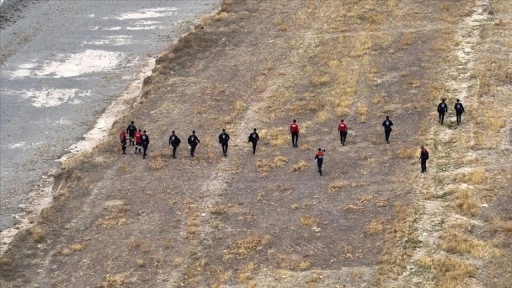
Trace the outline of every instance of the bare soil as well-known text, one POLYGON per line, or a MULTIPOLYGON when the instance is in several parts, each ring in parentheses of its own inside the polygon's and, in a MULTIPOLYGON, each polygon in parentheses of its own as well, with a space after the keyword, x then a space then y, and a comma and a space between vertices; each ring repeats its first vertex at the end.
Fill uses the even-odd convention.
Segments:
POLYGON ((356 1, 225 1, 218 13, 201 18, 201 24, 162 55, 132 109, 114 124, 108 141, 99 145, 93 153, 81 154, 64 164, 54 186, 54 203, 42 213, 36 225, 18 234, 0 260, 2 287, 418 287, 507 287, 512 279, 510 174, 512 73, 510 36, 512 5, 506 1, 356 1), (116 135, 132 120, 150 135, 149 155, 145 160, 129 146, 127 155, 121 155, 116 135), (444 126, 438 125, 435 107, 443 96, 451 106, 444 126), (299 148, 292 148, 287 126, 296 118, 301 128, 299 148), (223 157, 216 137, 224 127, 231 136, 228 157, 223 157), (452 106, 457 97, 467 106, 462 125, 456 126, 452 106), (427 174, 420 174, 419 147, 423 143, 431 153, 427 174), (318 175, 313 157, 318 146, 326 149, 323 177, 318 175), (189 156, 186 139, 194 129, 201 141, 194 158, 189 156), (336 128, 342 117, 350 128, 346 147, 340 144, 336 128), (183 139, 174 160, 167 142, 172 129, 183 139), (386 144, 381 124, 387 114, 394 123, 390 144, 386 144), (247 137, 254 127, 259 129, 261 139, 254 157, 247 137), (479 109, 487 103, 492 115, 479 109))

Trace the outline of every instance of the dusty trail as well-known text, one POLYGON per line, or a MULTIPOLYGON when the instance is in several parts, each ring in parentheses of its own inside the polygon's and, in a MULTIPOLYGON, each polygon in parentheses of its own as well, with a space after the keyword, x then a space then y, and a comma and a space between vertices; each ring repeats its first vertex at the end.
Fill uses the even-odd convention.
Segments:
MULTIPOLYGON (((481 226, 481 221, 463 216, 454 211, 452 203, 442 200, 456 190, 470 190, 475 188, 463 183, 443 185, 438 184, 438 178, 450 179, 462 173, 471 173, 475 168, 457 168, 459 162, 474 162, 476 156, 470 149, 475 143, 458 143, 461 139, 460 134, 475 135, 475 120, 469 116, 473 114, 464 113, 462 125, 454 130, 454 117, 445 120, 445 126, 432 125, 432 127, 428 132, 428 147, 432 147, 429 163, 428 172, 419 179, 420 184, 416 189, 415 194, 422 209, 421 216, 415 227, 418 232, 422 246, 417 248, 407 266, 407 270, 400 278, 398 285, 405 285, 405 283, 414 283, 423 287, 433 287, 432 274, 424 272, 425 261, 431 261, 437 257, 443 257, 447 254, 440 248, 442 235, 450 226, 463 225, 468 222, 472 225, 481 226)), ((491 24, 494 20, 489 13, 490 7, 490 0, 477 0, 474 5, 472 14, 465 18, 457 26, 456 40, 458 44, 452 52, 458 60, 458 65, 450 68, 446 73, 446 79, 451 79, 445 83, 450 89, 448 96, 451 102, 458 98, 467 107, 477 107, 475 99, 479 81, 474 76, 475 59, 474 50, 480 40, 483 27, 491 24)), ((474 257, 460 257, 480 268, 484 263, 474 257)), ((466 284, 472 287, 484 287, 483 283, 472 277, 466 284)), ((453 107, 449 107, 450 114, 454 114, 453 107)), ((432 115, 431 119, 436 119, 436 115, 432 115)))

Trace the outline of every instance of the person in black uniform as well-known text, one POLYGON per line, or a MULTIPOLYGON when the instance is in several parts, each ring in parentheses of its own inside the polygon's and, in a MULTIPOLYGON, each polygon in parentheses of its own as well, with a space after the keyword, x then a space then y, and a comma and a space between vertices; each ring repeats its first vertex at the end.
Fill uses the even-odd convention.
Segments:
POLYGON ((144 160, 147 154, 147 150, 149 145, 149 136, 146 134, 146 130, 143 130, 143 133, 141 137, 141 142, 143 150, 143 158, 144 160))
POLYGON ((252 143, 253 151, 253 155, 255 154, 257 143, 259 140, 259 136, 257 132, 256 133, 257 129, 255 127, 253 131, 249 136, 247 141, 252 143))
POLYGON ((320 176, 322 176, 322 171, 323 159, 325 150, 323 150, 320 148, 318 148, 318 151, 315 156, 315 159, 317 163, 318 169, 318 173, 319 171, 320 176))
POLYGON ((134 121, 131 121, 131 122, 128 126, 126 130, 128 134, 129 141, 129 145, 134 146, 135 144, 134 138, 137 131, 135 124, 134 126, 134 121))
POLYGON ((192 131, 192 136, 191 134, 188 138, 188 144, 189 144, 191 148, 190 153, 191 157, 194 157, 194 154, 196 147, 200 142, 200 141, 195 134, 195 131, 192 131))
POLYGON ((120 141, 122 149, 123 154, 126 154, 126 147, 127 141, 126 132, 123 130, 122 130, 119 137, 120 137, 120 141))
POLYGON ((425 149, 423 145, 421 146, 420 157, 421 169, 421 173, 425 173, 426 171, 426 163, 429 158, 429 154, 427 150, 425 149))
POLYGON ((222 133, 220 134, 218 138, 220 143, 222 147, 222 151, 224 156, 227 157, 228 145, 229 139, 230 141, 230 136, 225 131, 225 129, 222 129, 222 133))
POLYGON ((457 125, 460 125, 461 123, 461 117, 464 112, 464 108, 462 104, 459 99, 456 99, 456 103, 455 103, 454 107, 456 114, 457 121, 457 125))
POLYGON ((389 116, 386 116, 386 120, 383 121, 382 126, 384 127, 385 135, 386 142, 389 143, 389 139, 392 129, 393 124, 391 120, 389 120, 389 116))
POLYGON ((437 108, 437 111, 439 115, 439 123, 442 125, 444 121, 444 117, 448 110, 448 107, 446 103, 445 102, 446 99, 444 97, 439 104, 437 108))
POLYGON ((181 142, 180 138, 176 135, 174 130, 173 129, 169 138, 169 145, 172 146, 173 152, 172 157, 175 158, 176 158, 176 151, 179 146, 181 142))

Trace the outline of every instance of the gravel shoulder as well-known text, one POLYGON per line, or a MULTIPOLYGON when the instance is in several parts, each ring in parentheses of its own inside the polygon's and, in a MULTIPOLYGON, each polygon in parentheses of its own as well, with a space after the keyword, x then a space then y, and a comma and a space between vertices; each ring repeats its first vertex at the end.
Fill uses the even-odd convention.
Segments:
POLYGON ((484 287, 505 285, 511 274, 510 233, 510 181, 510 119, 510 59, 502 57, 512 50, 506 35, 512 8, 506 1, 452 1, 443 3, 418 1, 388 1, 375 8, 372 1, 349 1, 339 6, 339 1, 225 1, 218 13, 202 18, 202 23, 160 57, 132 108, 115 122, 107 140, 90 153, 83 153, 65 162, 55 180, 52 206, 44 209, 36 225, 18 234, 0 260, 0 285, 8 287, 253 287, 484 287), (129 146, 127 155, 121 155, 116 135, 132 120, 151 137, 148 159, 144 159, 129 146), (457 127, 450 113, 444 127, 437 123, 436 105, 443 96, 451 103, 459 96, 467 106, 463 126, 457 127), (478 121, 478 107, 490 93, 496 100, 492 121, 478 121), (301 129, 298 149, 291 147, 287 128, 292 119, 297 119, 301 129), (420 144, 425 144, 431 155, 427 174, 421 174, 418 160, 420 144), (176 159, 172 159, 167 140, 172 129, 183 139, 176 159), (317 147, 326 148, 324 176, 318 176, 313 159, 317 147), (231 136, 228 157, 223 157, 216 137, 224 127, 231 136), (341 117, 347 122, 350 130, 346 146, 340 146, 336 128, 341 117), (188 156, 187 137, 194 129, 201 141, 194 158, 188 156), (395 124, 390 144, 385 143, 381 124, 387 114, 395 124), (247 135, 257 127, 261 138, 256 155, 252 155, 247 135), (464 35, 458 32, 473 17, 480 19, 464 35), (485 127, 487 141, 475 139, 485 127), (459 50, 471 58, 457 58, 459 50))

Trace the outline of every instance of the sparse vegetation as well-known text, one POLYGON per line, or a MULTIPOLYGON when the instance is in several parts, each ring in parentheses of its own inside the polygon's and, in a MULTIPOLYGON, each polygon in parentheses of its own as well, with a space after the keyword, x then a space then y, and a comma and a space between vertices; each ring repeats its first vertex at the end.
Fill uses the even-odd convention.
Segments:
POLYGON ((474 10, 476 3, 435 2, 409 3, 397 1, 345 1, 255 1, 224 0, 219 12, 203 16, 192 32, 160 57, 135 106, 114 125, 109 142, 98 147, 94 153, 69 160, 63 167, 75 176, 63 187, 55 190, 56 205, 45 211, 34 227, 20 235, 0 263, 2 280, 33 284, 35 275, 45 275, 53 286, 71 282, 97 287, 148 286, 225 287, 331 287, 340 286, 405 287, 422 285, 426 287, 506 287, 510 268, 509 237, 512 230, 508 190, 511 179, 509 157, 510 103, 510 42, 508 34, 510 8, 500 0, 474 10), (155 136, 145 162, 138 154, 120 158, 116 132, 132 118, 155 136), (177 159, 172 159, 166 142, 170 129, 176 129, 183 142, 193 128, 201 139, 196 158, 189 157, 185 142, 178 150, 177 159), (318 147, 327 147, 326 175, 319 178, 310 153, 318 147), (227 128, 232 137, 228 157, 222 157, 216 137, 219 128, 227 128), (340 145, 335 123, 346 118, 351 130, 346 148, 340 145), (419 174, 419 147, 423 143, 431 150, 428 173, 419 174), (452 106, 455 97, 461 97, 466 108, 462 125, 455 124, 452 106), (292 149, 288 124, 297 117, 301 130, 298 149, 292 149), (436 103, 446 97, 450 107, 444 126, 437 124, 436 103), (385 115, 390 115, 395 124, 389 145, 385 144, 381 123, 385 115), (261 135, 256 154, 252 155, 246 136, 255 127, 261 135), (484 11, 475 23, 466 23, 482 7, 484 11), (59 268, 50 270, 41 264, 49 259, 59 268), (83 275, 70 273, 81 260, 83 275), (87 284, 80 281, 87 274, 87 284))

